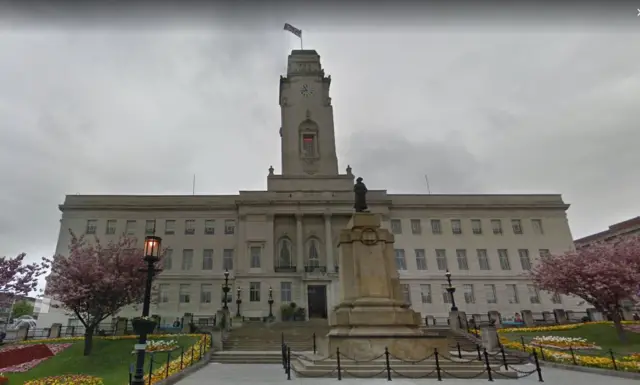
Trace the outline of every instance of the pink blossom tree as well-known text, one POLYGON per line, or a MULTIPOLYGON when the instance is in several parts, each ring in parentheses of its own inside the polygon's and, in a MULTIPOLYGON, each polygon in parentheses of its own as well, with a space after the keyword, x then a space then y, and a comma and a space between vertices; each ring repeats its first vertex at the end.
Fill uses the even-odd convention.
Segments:
POLYGON ((36 263, 25 263, 26 254, 22 253, 14 258, 0 257, 0 305, 9 307, 16 296, 26 296, 32 291, 36 289, 38 282, 38 277, 44 273, 45 265, 36 263))
POLYGON ((541 257, 539 263, 533 269, 530 275, 535 284, 541 289, 560 294, 577 296, 591 304, 599 311, 611 317, 621 342, 626 340, 621 322, 621 301, 631 298, 640 291, 640 237, 635 236, 622 238, 609 242, 598 242, 587 247, 557 255, 548 255, 541 257))
POLYGON ((84 236, 78 237, 70 231, 72 237, 68 256, 58 255, 45 260, 51 267, 51 273, 47 278, 47 291, 52 298, 62 303, 63 307, 73 312, 85 327, 84 344, 84 355, 90 355, 92 348, 92 339, 97 327, 105 319, 116 314, 125 306, 143 302, 146 274, 140 270, 147 268, 143 258, 143 249, 137 246, 137 239, 123 236, 118 240, 104 245, 96 237, 94 242, 87 242, 84 236))

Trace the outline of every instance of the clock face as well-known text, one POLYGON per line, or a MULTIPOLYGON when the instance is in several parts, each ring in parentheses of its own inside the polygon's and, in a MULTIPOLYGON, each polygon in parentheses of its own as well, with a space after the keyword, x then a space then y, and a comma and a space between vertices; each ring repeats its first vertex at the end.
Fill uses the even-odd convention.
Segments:
POLYGON ((301 89, 300 91, 303 97, 308 97, 312 95, 313 95, 314 91, 308 84, 304 84, 301 89))

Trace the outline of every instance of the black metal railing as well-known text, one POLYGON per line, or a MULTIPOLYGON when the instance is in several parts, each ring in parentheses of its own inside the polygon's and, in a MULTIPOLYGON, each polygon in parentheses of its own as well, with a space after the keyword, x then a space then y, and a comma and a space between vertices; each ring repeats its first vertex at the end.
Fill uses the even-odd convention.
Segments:
POLYGON ((274 271, 278 273, 294 273, 297 271, 297 267, 293 265, 288 266, 284 266, 280 265, 282 266, 276 266, 274 267, 274 271))
POLYGON ((317 271, 322 273, 326 273, 327 272, 327 268, 326 266, 316 265, 305 265, 305 272, 310 273, 317 271))

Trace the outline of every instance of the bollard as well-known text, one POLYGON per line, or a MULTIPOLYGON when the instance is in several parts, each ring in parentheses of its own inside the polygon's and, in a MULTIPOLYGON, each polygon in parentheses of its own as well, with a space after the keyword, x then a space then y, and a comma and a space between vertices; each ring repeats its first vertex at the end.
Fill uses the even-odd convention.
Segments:
POLYGON ((389 352, 387 347, 385 347, 385 357, 387 376, 387 380, 390 381, 391 381, 391 373, 389 352))
POLYGON ((459 342, 456 342, 456 345, 458 354, 458 358, 461 359, 462 359, 461 348, 459 342))
POLYGON ((340 351, 338 346, 336 349, 337 366, 338 376, 338 380, 341 381, 342 379, 341 367, 340 356, 340 351))
POLYGON ((614 371, 617 371, 617 366, 614 354, 612 350, 613 349, 609 349, 609 351, 612 361, 612 363, 614 371))
POLYGON ((287 347, 287 380, 291 380, 291 351, 290 347, 287 347))
POLYGON ((436 367, 437 377, 438 381, 442 381, 441 373, 441 369, 439 363, 439 354, 437 348, 434 348, 434 352, 436 367))
POLYGON ((314 332, 312 336, 313 340, 313 352, 315 356, 316 353, 316 333, 314 332))
POLYGON ((171 351, 169 351, 167 355, 166 368, 165 375, 165 379, 169 377, 169 372, 171 357, 171 351))
POLYGON ((536 370, 538 374, 539 382, 544 382, 542 376, 541 369, 539 363, 537 354, 535 350, 534 349, 533 353, 536 370))
POLYGON ((488 350, 484 349, 484 355, 486 367, 488 375, 488 379, 489 381, 493 381, 492 371, 491 368, 489 360, 489 356, 487 351, 488 350))

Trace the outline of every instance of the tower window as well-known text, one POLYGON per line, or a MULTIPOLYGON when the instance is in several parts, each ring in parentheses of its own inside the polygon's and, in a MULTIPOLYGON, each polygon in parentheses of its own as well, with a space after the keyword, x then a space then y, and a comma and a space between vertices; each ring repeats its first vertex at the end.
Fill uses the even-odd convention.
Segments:
POLYGON ((317 156, 316 145, 316 136, 313 134, 303 134, 302 137, 302 148, 303 156, 306 157, 315 157, 317 156))

